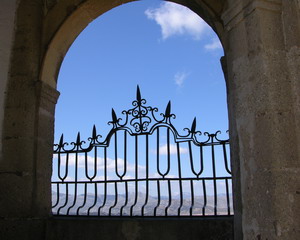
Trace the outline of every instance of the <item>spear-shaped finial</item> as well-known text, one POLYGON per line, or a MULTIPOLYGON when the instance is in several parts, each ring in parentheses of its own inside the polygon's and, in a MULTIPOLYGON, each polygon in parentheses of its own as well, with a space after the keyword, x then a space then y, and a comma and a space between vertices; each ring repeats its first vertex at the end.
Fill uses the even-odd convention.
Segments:
POLYGON ((93 139, 96 139, 97 135, 96 129, 95 125, 93 125, 92 136, 93 139))
POLYGON ((195 117, 192 124, 191 129, 190 133, 191 131, 191 133, 195 133, 196 127, 196 117, 195 117))
POLYGON ((80 141, 81 143, 80 138, 80 132, 78 132, 76 142, 77 145, 80 145, 80 141))
POLYGON ((170 117, 171 109, 171 102, 169 101, 166 108, 165 113, 165 117, 170 117))
POLYGON ((137 89, 136 96, 137 101, 140 102, 141 100, 141 95, 139 85, 137 85, 137 89))
POLYGON ((59 141, 59 146, 62 146, 63 144, 63 134, 62 134, 59 141))
POLYGON ((117 117, 115 112, 113 108, 112 109, 112 121, 113 123, 117 123, 117 117))

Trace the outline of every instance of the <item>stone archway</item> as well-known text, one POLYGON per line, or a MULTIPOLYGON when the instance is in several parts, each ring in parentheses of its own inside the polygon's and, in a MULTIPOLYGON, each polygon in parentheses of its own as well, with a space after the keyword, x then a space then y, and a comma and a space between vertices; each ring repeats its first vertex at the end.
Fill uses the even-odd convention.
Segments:
MULTIPOLYGON (((226 71, 232 159, 233 164, 235 203, 235 239, 296 239, 300 237, 299 220, 299 201, 300 111, 299 55, 300 49, 300 6, 297 0, 286 1, 276 0, 269 1, 261 0, 216 0, 212 1, 198 0, 173 1, 188 7, 200 15, 217 32, 224 46, 226 57, 223 61, 223 67, 226 71)), ((27 229, 33 237, 29 239, 45 239, 45 221, 48 217, 50 206, 51 147, 53 139, 54 107, 58 95, 56 91, 56 76, 61 62, 69 46, 84 27, 95 18, 113 7, 129 1, 83 0, 40 1, 20 0, 16 7, 14 41, 9 65, 8 78, 3 108, 4 116, 2 140, 3 153, 0 167, 1 209, 2 236, 21 236, 27 229)))

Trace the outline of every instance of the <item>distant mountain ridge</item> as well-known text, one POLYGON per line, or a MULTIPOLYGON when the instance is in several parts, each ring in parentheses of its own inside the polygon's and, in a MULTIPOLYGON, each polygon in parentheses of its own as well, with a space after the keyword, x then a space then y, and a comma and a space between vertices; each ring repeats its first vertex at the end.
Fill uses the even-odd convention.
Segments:
MULTIPOLYGON (((134 206, 135 194, 133 193, 129 194, 127 203, 124 207, 125 201, 125 194, 119 194, 117 198, 117 202, 115 202, 115 195, 110 194, 106 195, 106 202, 100 211, 100 216, 108 216, 110 211, 112 216, 120 216, 122 211, 122 216, 129 216, 132 205, 134 205, 132 212, 133 216, 142 216, 142 208, 144 208, 144 216, 154 216, 154 210, 157 206, 157 216, 165 216, 165 210, 167 207, 167 216, 177 216, 180 205, 180 195, 172 196, 170 205, 168 208, 169 202, 169 196, 161 196, 159 206, 158 203, 158 198, 153 196, 148 196, 147 204, 145 206, 146 198, 146 194, 138 192, 137 202, 134 206)), ((87 194, 84 206, 84 194, 78 195, 74 206, 70 208, 74 202, 74 195, 69 194, 67 203, 66 201, 66 195, 61 192, 59 199, 58 205, 52 209, 53 214, 57 215, 59 209, 59 215, 66 215, 69 208, 69 215, 77 215, 77 211, 80 207, 79 215, 88 215, 89 208, 95 204, 95 198, 94 194, 87 194)), ((194 199, 194 205, 192 209, 193 216, 199 216, 203 214, 203 206, 206 215, 214 215, 214 196, 207 196, 207 203, 205 207, 204 206, 204 196, 196 196, 194 199)), ((217 197, 217 215, 228 215, 228 211, 227 198, 226 194, 219 194, 217 197)), ((189 216, 192 202, 191 200, 190 193, 183 193, 182 207, 180 209, 180 216, 189 216)), ((99 207, 103 205, 104 195, 102 194, 97 197, 95 206, 89 210, 89 215, 93 216, 98 215, 99 207)), ((52 191, 52 204, 57 203, 57 193, 52 191)), ((232 197, 230 194, 229 198, 230 214, 233 214, 232 201, 232 197)))

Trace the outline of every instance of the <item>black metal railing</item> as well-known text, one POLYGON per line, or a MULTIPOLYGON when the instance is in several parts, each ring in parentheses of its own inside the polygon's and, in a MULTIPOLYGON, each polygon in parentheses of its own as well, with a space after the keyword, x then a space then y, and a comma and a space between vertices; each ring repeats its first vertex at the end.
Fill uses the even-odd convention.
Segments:
POLYGON ((180 135, 170 121, 176 116, 171 113, 171 103, 169 102, 164 113, 157 116, 158 109, 146 105, 146 100, 142 98, 138 86, 136 97, 132 104, 133 108, 122 112, 124 120, 118 117, 112 108, 112 121, 108 122, 113 126, 106 138, 102 141, 94 126, 88 142, 82 141, 78 132, 76 142, 65 143, 62 135, 58 144, 54 145, 52 185, 52 209, 53 215, 117 216, 204 216, 233 215, 232 207, 231 176, 229 157, 229 139, 223 140, 219 139, 220 131, 212 134, 196 131, 196 117, 190 129, 186 128, 187 135, 180 135))

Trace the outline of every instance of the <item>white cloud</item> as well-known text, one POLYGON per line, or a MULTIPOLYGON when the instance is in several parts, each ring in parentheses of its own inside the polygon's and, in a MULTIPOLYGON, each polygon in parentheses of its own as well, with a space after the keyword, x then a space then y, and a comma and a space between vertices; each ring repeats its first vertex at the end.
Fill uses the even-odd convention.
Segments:
POLYGON ((205 45, 204 48, 208 50, 211 50, 222 49, 222 46, 218 38, 213 38, 211 43, 205 45))
MULTIPOLYGON (((160 146, 159 149, 159 154, 162 155, 167 155, 168 153, 167 149, 167 144, 160 146)), ((178 154, 177 153, 177 145, 175 144, 170 144, 170 155, 178 154)), ((180 151, 180 154, 184 154, 188 153, 188 149, 187 148, 179 147, 180 151)), ((151 152, 155 154, 156 154, 156 150, 152 150, 151 152)))
MULTIPOLYGON (((115 172, 115 166, 116 162, 115 159, 109 158, 108 157, 106 161, 107 171, 110 172, 115 172)), ((87 166, 89 170, 94 171, 95 162, 95 158, 91 156, 87 156, 87 166)), ((86 164, 86 160, 84 155, 78 155, 78 162, 77 164, 78 168, 85 168, 86 164)), ((104 158, 100 157, 97 158, 96 166, 97 170, 103 170, 104 168, 105 163, 104 158)), ((124 159, 120 158, 118 158, 118 173, 121 174, 124 172, 124 159)), ((76 161, 75 158, 75 154, 69 155, 68 163, 68 167, 75 166, 76 161)), ((127 163, 127 173, 136 171, 135 170, 135 165, 133 164, 127 163)), ((64 156, 61 156, 61 164, 64 168, 65 167, 67 163, 66 155, 62 155, 64 156)), ((143 171, 145 168, 145 166, 138 165, 138 167, 139 171, 143 171)), ((58 157, 55 155, 53 159, 53 160, 58 161, 58 157)))
POLYGON ((209 29, 207 24, 197 15, 193 12, 187 8, 178 4, 168 2, 161 4, 159 8, 153 9, 148 9, 144 12, 148 18, 155 21, 161 28, 162 33, 162 37, 164 40, 174 35, 182 35, 187 34, 191 36, 195 39, 200 39, 206 29, 209 29))
POLYGON ((174 77, 175 84, 179 87, 183 87, 182 86, 188 75, 186 72, 177 72, 174 77))

